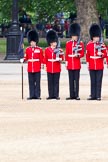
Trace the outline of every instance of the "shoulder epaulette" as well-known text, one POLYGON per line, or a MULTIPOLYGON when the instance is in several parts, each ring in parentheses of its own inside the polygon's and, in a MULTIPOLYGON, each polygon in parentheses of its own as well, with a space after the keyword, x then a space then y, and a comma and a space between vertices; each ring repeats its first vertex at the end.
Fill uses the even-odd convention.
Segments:
POLYGON ((90 41, 87 43, 87 45, 92 43, 94 42, 90 41))
POLYGON ((37 46, 37 48, 42 49, 41 47, 37 46))
POLYGON ((71 42, 72 41, 70 40, 65 43, 67 44, 71 42))
POLYGON ((29 46, 25 49, 29 49, 31 47, 29 46))

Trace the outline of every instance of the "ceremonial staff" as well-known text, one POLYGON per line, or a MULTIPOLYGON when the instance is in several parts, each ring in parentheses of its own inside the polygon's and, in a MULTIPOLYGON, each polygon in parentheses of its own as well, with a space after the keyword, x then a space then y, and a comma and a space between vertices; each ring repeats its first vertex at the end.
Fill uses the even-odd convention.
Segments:
POLYGON ((22 84, 21 88, 22 92, 22 101, 24 98, 24 90, 23 86, 24 88, 23 83, 23 65, 24 59, 22 58, 20 59, 21 65, 21 80, 22 84))
POLYGON ((21 66, 21 73, 22 87, 22 100, 23 98, 23 67, 24 57, 23 59, 24 55, 24 36, 22 31, 19 45, 18 53, 20 58, 21 66))
POLYGON ((24 95, 23 90, 23 63, 21 63, 21 67, 22 75, 22 101, 23 99, 23 93, 24 95))

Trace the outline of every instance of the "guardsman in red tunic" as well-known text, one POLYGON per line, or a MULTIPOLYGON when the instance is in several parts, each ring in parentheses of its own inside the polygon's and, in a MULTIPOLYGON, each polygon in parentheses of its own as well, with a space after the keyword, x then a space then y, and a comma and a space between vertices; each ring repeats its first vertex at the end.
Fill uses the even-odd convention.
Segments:
POLYGON ((49 99, 55 99, 59 100, 60 99, 59 94, 59 83, 61 68, 61 61, 62 61, 64 57, 63 54, 63 50, 61 48, 57 48, 58 41, 58 37, 57 33, 53 30, 49 30, 47 34, 46 39, 48 43, 49 47, 48 46, 45 50, 45 63, 47 74, 48 85, 48 89, 49 97, 46 98, 49 99))
POLYGON ((28 37, 28 41, 30 45, 30 46, 26 48, 25 52, 24 61, 27 61, 28 63, 28 70, 27 68, 28 73, 29 89, 29 98, 27 98, 28 100, 35 99, 40 99, 38 100, 42 99, 40 97, 41 90, 40 87, 41 71, 41 66, 43 62, 43 52, 42 48, 41 48, 37 46, 39 39, 38 34, 35 30, 31 30, 30 32, 29 30, 28 37))
POLYGON ((90 75, 91 90, 91 94, 89 98, 87 99, 90 100, 96 100, 100 101, 101 99, 101 95, 102 81, 103 75, 104 63, 104 59, 107 55, 106 47, 105 46, 103 42, 101 34, 101 30, 98 24, 92 24, 89 31, 91 39, 91 41, 89 41, 86 47, 86 59, 90 75))
POLYGON ((84 45, 82 41, 80 41, 80 33, 81 29, 79 24, 77 23, 75 23, 70 25, 69 33, 71 37, 71 40, 66 43, 66 67, 68 71, 69 79, 69 88, 70 96, 65 100, 71 100, 73 99, 80 100, 79 95, 79 85, 80 71, 81 65, 80 60, 84 55, 84 45))

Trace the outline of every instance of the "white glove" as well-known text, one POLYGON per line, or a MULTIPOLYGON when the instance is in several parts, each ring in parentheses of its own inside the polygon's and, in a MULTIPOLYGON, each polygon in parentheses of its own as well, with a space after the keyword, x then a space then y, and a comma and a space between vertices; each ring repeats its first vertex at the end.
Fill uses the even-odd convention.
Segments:
POLYGON ((102 56, 104 54, 101 52, 96 53, 99 55, 97 56, 102 56))
POLYGON ((62 58, 56 57, 56 61, 62 61, 62 58))
POLYGON ((24 58, 21 58, 20 61, 20 63, 23 63, 24 62, 24 58))

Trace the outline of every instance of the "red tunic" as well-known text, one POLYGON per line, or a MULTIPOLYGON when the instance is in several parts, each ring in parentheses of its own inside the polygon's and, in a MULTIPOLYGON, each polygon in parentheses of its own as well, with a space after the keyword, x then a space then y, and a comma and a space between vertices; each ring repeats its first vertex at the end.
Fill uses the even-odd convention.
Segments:
POLYGON ((81 49, 82 50, 78 51, 79 55, 79 57, 75 57, 75 52, 73 50, 77 43, 77 41, 71 41, 73 40, 69 41, 66 43, 66 57, 65 57, 67 69, 70 70, 78 70, 82 67, 81 66, 80 58, 84 56, 84 46, 83 42, 79 42, 81 43, 79 44, 81 49))
POLYGON ((89 66, 89 69, 92 70, 103 70, 104 68, 104 59, 107 55, 107 51, 105 46, 103 43, 102 46, 103 50, 101 52, 104 54, 101 56, 98 55, 98 50, 96 48, 97 45, 99 45, 99 43, 94 43, 93 41, 89 41, 86 47, 86 60, 89 66))
POLYGON ((27 71, 30 72, 34 73, 35 72, 40 72, 41 68, 41 64, 43 63, 43 52, 42 48, 38 47, 39 46, 34 47, 34 48, 30 46, 31 47, 26 48, 24 59, 24 61, 28 61, 28 67, 27 71))
MULTIPOLYGON (((45 50, 45 57, 44 62, 46 65, 46 71, 50 73, 56 73, 61 72, 61 62, 56 60, 56 54, 55 54, 53 49, 51 47, 47 47, 45 50)), ((61 55, 60 53, 59 58, 61 58, 62 62, 64 57, 61 51, 61 55)))

